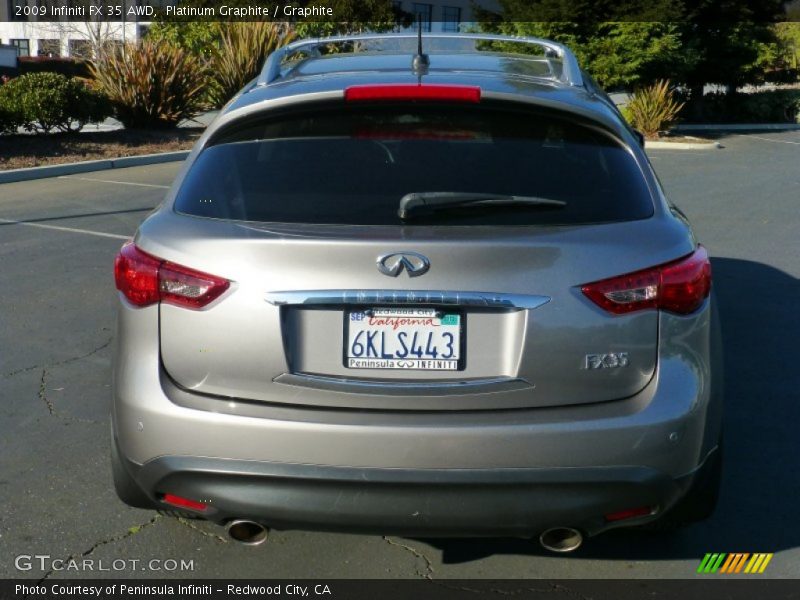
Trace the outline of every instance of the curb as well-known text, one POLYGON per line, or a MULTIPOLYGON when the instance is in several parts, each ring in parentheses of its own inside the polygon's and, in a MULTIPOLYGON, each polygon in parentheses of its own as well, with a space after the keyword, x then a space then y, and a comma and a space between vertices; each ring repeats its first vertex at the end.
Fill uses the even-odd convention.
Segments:
POLYGON ((0 171, 0 184, 24 181, 82 173, 171 162, 182 161, 190 154, 189 150, 124 157, 113 159, 105 159, 27 168, 0 171))
POLYGON ((762 123, 760 124, 681 124, 674 127, 672 131, 712 131, 716 132, 727 131, 789 131, 800 130, 800 124, 784 123, 762 123))
POLYGON ((718 142, 678 142, 650 141, 649 140, 645 142, 645 150, 656 149, 691 150, 702 150, 719 149, 723 146, 718 142))

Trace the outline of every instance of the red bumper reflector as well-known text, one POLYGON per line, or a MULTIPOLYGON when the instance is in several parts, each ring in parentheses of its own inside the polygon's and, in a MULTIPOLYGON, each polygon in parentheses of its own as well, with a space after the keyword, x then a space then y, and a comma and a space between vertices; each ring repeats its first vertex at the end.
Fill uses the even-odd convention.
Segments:
POLYGON ((344 96, 346 102, 391 100, 400 101, 424 100, 431 101, 450 101, 455 102, 478 103, 481 97, 481 89, 476 86, 423 84, 379 84, 377 85, 363 85, 351 86, 345 89, 344 96))
POLYGON ((163 494, 162 501, 166 503, 177 507, 184 508, 200 512, 205 512, 208 508, 207 504, 193 500, 170 494, 163 494))
POLYGON ((654 513, 653 507, 644 507, 634 508, 608 514, 604 517, 607 522, 611 522, 624 520, 636 517, 649 515, 654 513))

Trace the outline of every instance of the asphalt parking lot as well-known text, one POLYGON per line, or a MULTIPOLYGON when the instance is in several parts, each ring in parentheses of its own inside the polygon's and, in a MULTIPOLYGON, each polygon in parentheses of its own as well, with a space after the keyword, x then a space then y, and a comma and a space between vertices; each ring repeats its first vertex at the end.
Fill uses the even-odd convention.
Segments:
POLYGON ((775 552, 764 577, 800 577, 800 531, 797 502, 800 497, 800 375, 798 347, 800 336, 800 132, 724 136, 721 150, 650 152, 669 196, 690 216, 699 239, 711 250, 726 353, 725 469, 722 500, 713 519, 669 536, 620 531, 595 538, 569 557, 551 556, 532 543, 520 540, 431 540, 305 532, 273 532, 267 544, 251 549, 226 540, 221 528, 200 522, 184 521, 124 506, 114 495, 108 459, 111 343, 114 325, 113 257, 122 242, 162 197, 180 165, 173 163, 0 185, 0 577, 53 578, 101 577, 386 578, 630 578, 692 577, 705 552, 775 552), (109 567, 113 561, 127 560, 122 571, 52 571, 49 560, 14 560, 21 555, 44 555, 54 559, 90 559, 109 567), (192 562, 192 571, 168 570, 171 560, 192 562))

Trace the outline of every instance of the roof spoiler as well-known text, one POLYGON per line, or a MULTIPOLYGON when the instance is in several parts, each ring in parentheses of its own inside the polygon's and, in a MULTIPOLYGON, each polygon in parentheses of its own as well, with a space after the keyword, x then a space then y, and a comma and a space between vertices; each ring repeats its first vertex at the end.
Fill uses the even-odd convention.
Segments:
MULTIPOLYGON (((295 53, 303 53, 311 57, 321 56, 320 49, 329 44, 368 41, 408 39, 417 39, 417 33, 405 33, 401 34, 368 34, 304 39, 296 41, 276 50, 268 56, 258 79, 257 85, 268 85, 281 77, 281 66, 285 58, 295 53)), ((581 71, 575 56, 566 46, 546 39, 485 34, 439 33, 425 33, 425 39, 447 39, 521 43, 538 46, 545 49, 545 53, 548 57, 561 59, 562 71, 559 80, 566 85, 581 87, 584 85, 581 71)))

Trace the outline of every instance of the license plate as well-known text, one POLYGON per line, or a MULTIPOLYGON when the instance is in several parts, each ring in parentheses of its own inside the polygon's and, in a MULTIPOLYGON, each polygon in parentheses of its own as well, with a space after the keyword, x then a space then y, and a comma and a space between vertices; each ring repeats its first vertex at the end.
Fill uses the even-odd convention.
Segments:
POLYGON ((463 315, 456 313, 425 308, 377 308, 373 309, 349 311, 345 313, 344 360, 346 368, 359 369, 398 369, 448 371, 459 370, 462 366, 463 315))

